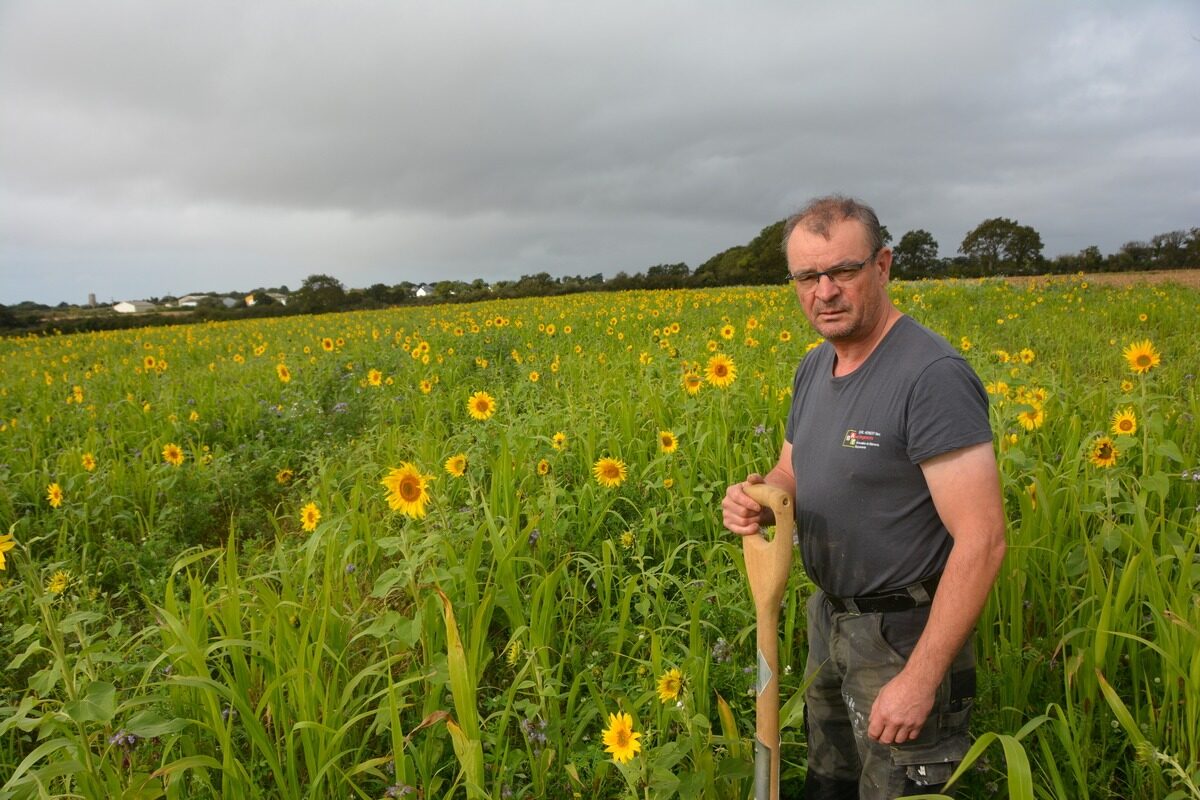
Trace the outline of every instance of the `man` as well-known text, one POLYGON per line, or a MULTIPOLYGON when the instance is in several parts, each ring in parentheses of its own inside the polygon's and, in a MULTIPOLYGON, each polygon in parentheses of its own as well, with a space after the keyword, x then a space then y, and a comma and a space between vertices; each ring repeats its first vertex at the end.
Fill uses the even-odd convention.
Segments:
POLYGON ((753 474, 728 489, 721 506, 726 529, 747 536, 772 521, 771 512, 749 498, 743 486, 766 481, 793 494, 805 568, 819 590, 808 602, 809 655, 807 664, 806 719, 809 753, 805 791, 808 798, 886 798, 938 791, 967 750, 967 723, 976 686, 971 634, 1006 552, 1003 511, 984 388, 973 371, 945 340, 904 315, 891 302, 886 288, 892 259, 874 211, 855 200, 837 196, 816 199, 786 222, 783 240, 789 271, 806 318, 826 341, 807 355, 797 370, 791 409, 778 462, 765 477, 753 474))

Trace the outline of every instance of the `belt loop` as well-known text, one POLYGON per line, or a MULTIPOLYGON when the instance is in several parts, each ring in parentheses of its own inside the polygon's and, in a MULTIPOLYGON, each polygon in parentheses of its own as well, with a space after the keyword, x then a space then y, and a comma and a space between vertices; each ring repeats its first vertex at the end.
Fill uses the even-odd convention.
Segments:
POLYGON ((928 591, 922 582, 918 582, 905 587, 905 591, 920 605, 926 605, 931 603, 932 599, 928 591))
POLYGON ((857 615, 862 613, 855 602, 855 598, 850 597, 840 598, 847 612, 857 615))

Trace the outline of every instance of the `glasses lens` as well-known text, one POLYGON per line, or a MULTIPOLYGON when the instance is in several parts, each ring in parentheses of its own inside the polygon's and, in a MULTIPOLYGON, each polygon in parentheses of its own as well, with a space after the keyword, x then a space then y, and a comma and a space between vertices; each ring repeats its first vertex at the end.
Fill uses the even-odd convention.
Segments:
POLYGON ((834 280, 842 283, 846 283, 852 280, 857 273, 861 270, 863 264, 857 265, 849 265, 836 268, 830 270, 826 273, 834 280))

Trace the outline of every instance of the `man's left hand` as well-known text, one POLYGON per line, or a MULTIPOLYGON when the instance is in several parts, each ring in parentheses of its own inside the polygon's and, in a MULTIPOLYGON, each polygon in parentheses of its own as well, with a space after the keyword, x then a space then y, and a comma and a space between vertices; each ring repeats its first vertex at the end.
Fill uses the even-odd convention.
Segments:
POLYGON ((902 744, 915 740, 919 735, 934 704, 937 684, 931 690, 924 687, 923 682, 916 680, 903 671, 881 688, 871 709, 867 735, 885 745, 902 744))

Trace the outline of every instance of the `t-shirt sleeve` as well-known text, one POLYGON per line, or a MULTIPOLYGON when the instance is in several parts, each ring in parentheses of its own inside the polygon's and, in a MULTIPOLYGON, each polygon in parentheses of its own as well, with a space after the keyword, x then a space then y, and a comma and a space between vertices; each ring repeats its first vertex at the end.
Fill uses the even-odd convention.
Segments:
POLYGON ((911 463, 917 464, 937 455, 992 440, 993 436, 989 421, 987 393, 978 377, 965 361, 956 357, 944 357, 932 362, 915 381, 908 401, 907 436, 907 454, 911 463))

